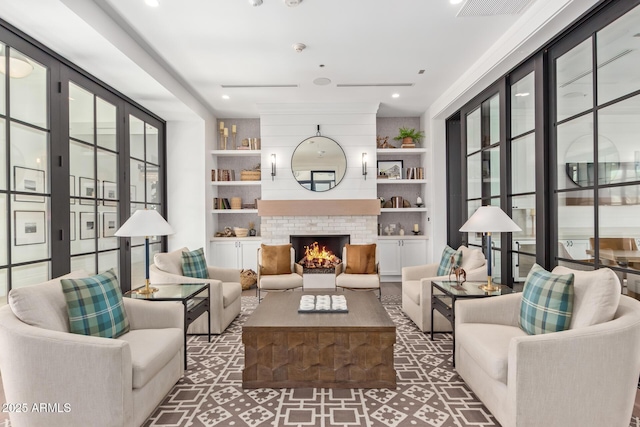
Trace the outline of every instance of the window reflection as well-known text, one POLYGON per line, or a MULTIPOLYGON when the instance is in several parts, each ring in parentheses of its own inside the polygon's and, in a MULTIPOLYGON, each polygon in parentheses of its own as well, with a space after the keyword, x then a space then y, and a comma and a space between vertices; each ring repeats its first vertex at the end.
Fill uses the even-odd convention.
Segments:
POLYGON ((591 39, 588 39, 583 42, 556 60, 556 75, 557 119, 559 121, 575 115, 592 107, 593 101, 592 44, 591 39))

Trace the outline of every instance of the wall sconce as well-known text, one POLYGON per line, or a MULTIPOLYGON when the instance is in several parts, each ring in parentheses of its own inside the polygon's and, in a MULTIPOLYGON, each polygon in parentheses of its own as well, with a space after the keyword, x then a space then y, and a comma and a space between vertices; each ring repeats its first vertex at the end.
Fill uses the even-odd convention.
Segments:
POLYGON ((368 173, 367 170, 367 153, 362 153, 362 176, 363 174, 365 181, 368 173))
POLYGON ((275 178, 276 174, 276 154, 271 154, 271 170, 272 182, 275 178))

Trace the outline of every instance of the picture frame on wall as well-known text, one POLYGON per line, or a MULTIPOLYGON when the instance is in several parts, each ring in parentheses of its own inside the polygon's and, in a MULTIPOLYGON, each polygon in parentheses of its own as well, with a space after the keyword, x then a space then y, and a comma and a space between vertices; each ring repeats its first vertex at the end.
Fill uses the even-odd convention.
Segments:
MULTIPOLYGON (((14 191, 17 191, 31 193, 45 193, 45 171, 38 169, 28 168, 20 166, 14 166, 14 191)), ((45 203, 45 196, 32 196, 24 194, 14 194, 14 200, 18 202, 24 202, 45 203)))
POLYGON ((41 244, 46 243, 46 213, 43 211, 28 211, 16 210, 14 213, 14 246, 21 246, 41 244))
POLYGON ((94 200, 97 196, 98 181, 91 178, 83 177, 79 177, 79 196, 81 197, 80 202, 81 205, 92 205, 95 203, 94 200))
POLYGON ((102 227, 102 235, 104 238, 115 237, 115 233, 118 229, 117 222, 117 212, 103 212, 102 227))
POLYGON ((378 172, 378 176, 383 177, 390 179, 402 179, 403 169, 403 160, 378 160, 377 163, 378 172))
POLYGON ((103 206, 117 206, 118 194, 117 183, 105 180, 102 180, 102 186, 103 206))
POLYGON ((75 196, 76 198, 76 179, 74 175, 70 175, 69 178, 70 203, 70 205, 75 205, 76 203, 75 196))
POLYGON ((76 213, 74 212, 70 212, 70 241, 75 241, 76 239, 76 213))
POLYGON ((97 219, 96 215, 92 212, 80 212, 80 240, 84 240, 93 239, 96 237, 97 227, 97 219))

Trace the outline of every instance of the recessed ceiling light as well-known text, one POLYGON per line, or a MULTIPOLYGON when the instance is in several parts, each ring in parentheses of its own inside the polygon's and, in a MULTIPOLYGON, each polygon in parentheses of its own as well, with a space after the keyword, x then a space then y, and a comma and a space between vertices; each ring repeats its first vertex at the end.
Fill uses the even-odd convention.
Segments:
POLYGON ((222 94, 222 99, 228 100, 229 99, 230 99, 229 95, 224 94, 223 96, 222 94))
POLYGON ((456 5, 457 4, 462 3, 463 0, 450 0, 450 2, 452 5, 456 5))
POLYGON ((303 1, 301 0, 284 0, 284 3, 289 7, 296 7, 303 1))
POLYGON ((516 93, 515 96, 518 97, 525 97, 530 95, 531 94, 527 92, 524 92, 520 93, 516 93))
POLYGON ((392 98, 399 98, 400 96, 401 95, 397 93, 393 93, 395 94, 392 94, 392 98))
POLYGON ((145 2, 148 6, 153 7, 158 7, 159 5, 159 0, 145 0, 145 2))
POLYGON ((314 84, 323 86, 331 83, 331 80, 328 78, 317 78, 313 80, 313 82, 314 84))
POLYGON ((264 0, 249 0, 249 2, 253 7, 262 5, 263 1, 264 0))

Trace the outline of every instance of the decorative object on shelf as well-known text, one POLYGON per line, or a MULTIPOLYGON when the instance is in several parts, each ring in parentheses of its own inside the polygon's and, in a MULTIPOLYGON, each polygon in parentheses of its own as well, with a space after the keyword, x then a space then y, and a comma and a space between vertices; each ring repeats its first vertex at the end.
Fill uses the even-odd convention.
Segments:
POLYGON ((452 263, 449 273, 449 279, 451 282, 451 277, 452 273, 455 277, 455 279, 457 284, 460 285, 466 281, 466 271, 459 266, 455 264, 454 257, 453 255, 451 258, 451 265, 452 263))
POLYGON ((377 148, 381 149, 396 148, 388 143, 389 136, 385 136, 384 138, 377 135, 376 140, 377 148))
POLYGON ((229 227, 225 227, 223 231, 221 232, 217 232, 215 235, 215 237, 235 237, 235 234, 233 230, 229 227))
POLYGON ((234 233, 236 237, 247 237, 249 233, 249 231, 247 228, 235 227, 234 228, 234 233))
POLYGON ((242 209, 242 198, 240 197, 232 197, 231 200, 231 204, 230 202, 231 209, 242 209))
POLYGON ((402 141, 402 145, 401 148, 415 148, 416 144, 424 137, 424 132, 420 131, 417 131, 413 128, 410 129, 402 126, 399 130, 398 136, 394 137, 395 141, 396 140, 402 141))
POLYGON ((222 149, 227 149, 225 148, 227 147, 223 146, 224 134, 224 123, 225 122, 221 121, 219 123, 219 135, 220 133, 219 140, 219 148, 222 149))
POLYGON ((257 165, 253 167, 255 168, 251 170, 242 170, 241 173, 241 181, 260 181, 261 179, 261 175, 260 164, 257 165))
POLYGON ((221 150, 227 150, 228 138, 229 130, 228 128, 224 128, 223 131, 223 137, 221 150))
POLYGON ((405 200, 404 198, 402 207, 405 208, 409 208, 411 207, 411 203, 406 199, 405 200))
POLYGON ((403 165, 403 160, 378 160, 377 163, 378 171, 378 175, 384 176, 389 179, 402 179, 403 165))
POLYGON ((405 231, 403 226, 401 224, 399 227, 399 234, 400 236, 404 236, 405 235, 405 231))
POLYGON ((410 167, 406 169, 405 175, 405 179, 424 179, 424 169, 421 167, 410 167))
POLYGON ((232 125, 232 149, 236 149, 237 146, 236 141, 237 131, 237 127, 234 123, 234 125, 232 125))
POLYGON ((247 290, 252 288, 257 282, 257 273, 250 269, 243 269, 240 274, 241 284, 242 290, 247 290))
POLYGON ((395 208, 403 208, 404 206, 404 201, 402 196, 393 196, 392 198, 391 196, 392 207, 395 208))
POLYGON ((381 207, 384 207, 385 203, 385 199, 382 197, 377 198, 379 199, 381 207))
POLYGON ((417 223, 416 222, 413 226, 412 234, 413 233, 415 235, 419 235, 421 232, 419 228, 419 224, 417 223))
POLYGON ((521 231, 521 229, 500 207, 494 206, 480 206, 471 216, 460 229, 461 232, 479 232, 483 233, 487 236, 486 247, 490 249, 487 250, 487 271, 488 281, 486 285, 482 285, 480 288, 487 292, 492 292, 501 288, 492 285, 491 258, 491 232, 510 232, 521 231))
POLYGON ((424 206, 422 198, 419 196, 417 196, 416 202, 416 206, 418 207, 422 207, 424 206))
POLYGON ((272 181, 276 180, 275 179, 276 173, 276 154, 271 154, 271 171, 272 181))
POLYGON ((363 152, 362 155, 362 175, 363 175, 365 180, 366 180, 367 172, 367 153, 363 152))
POLYGON ((252 237, 257 235, 254 222, 249 222, 249 236, 253 236, 252 237))
POLYGON ((135 292, 144 295, 149 295, 159 290, 149 286, 149 236, 163 236, 173 234, 174 230, 160 214, 158 211, 151 209, 141 209, 134 212, 132 216, 115 232, 115 236, 122 237, 145 237, 145 287, 135 292))
POLYGON ((388 235, 391 235, 391 230, 389 226, 385 226, 384 228, 384 232, 388 235))

